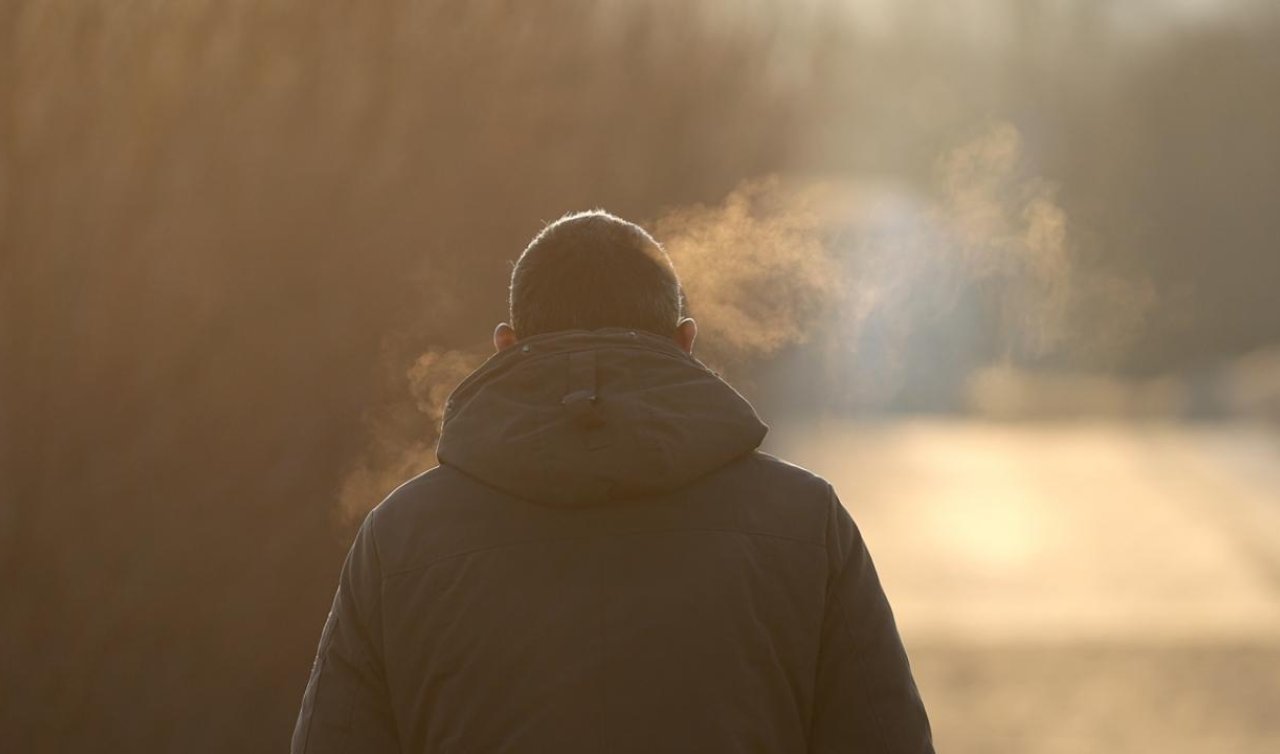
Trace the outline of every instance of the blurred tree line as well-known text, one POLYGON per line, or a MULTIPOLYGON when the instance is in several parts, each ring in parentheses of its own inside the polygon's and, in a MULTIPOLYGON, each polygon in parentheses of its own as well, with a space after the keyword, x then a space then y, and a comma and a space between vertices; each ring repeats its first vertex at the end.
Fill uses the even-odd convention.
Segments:
POLYGON ((1000 116, 1020 125, 1043 174, 1057 182, 1092 263, 1150 275, 1160 295, 1144 338, 1119 366, 1135 372, 1182 368, 1280 339, 1277 191, 1280 187, 1280 17, 1267 7, 1146 37, 1117 29, 1101 3, 989 2, 990 29, 959 36, 940 2, 912 1, 872 28, 846 2, 756 3, 732 11, 710 3, 207 1, 148 4, 79 0, 10 0, 0 5, 0 585, 0 738, 13 750, 273 751, 285 747, 349 533, 333 517, 338 482, 365 441, 363 417, 401 361, 427 345, 458 348, 482 343, 503 311, 508 264, 542 223, 568 210, 598 205, 643 221, 674 205, 717 201, 742 180, 766 174, 895 175, 922 182, 945 144, 980 120, 1000 116))

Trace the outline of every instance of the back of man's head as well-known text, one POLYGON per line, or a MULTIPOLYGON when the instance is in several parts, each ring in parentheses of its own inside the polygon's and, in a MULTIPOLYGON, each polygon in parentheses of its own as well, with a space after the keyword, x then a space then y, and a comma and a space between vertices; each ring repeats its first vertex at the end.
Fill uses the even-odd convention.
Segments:
POLYGON ((509 301, 511 324, 520 338, 561 330, 626 327, 671 337, 678 327, 683 313, 683 293, 673 265, 662 247, 641 227, 600 210, 569 214, 545 227, 521 254, 512 272, 509 301))

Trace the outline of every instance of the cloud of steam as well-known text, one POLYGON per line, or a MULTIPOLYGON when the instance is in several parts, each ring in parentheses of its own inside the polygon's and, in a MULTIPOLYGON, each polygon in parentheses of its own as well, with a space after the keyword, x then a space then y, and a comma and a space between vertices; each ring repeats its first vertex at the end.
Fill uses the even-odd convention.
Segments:
POLYGON ((772 356, 782 347, 807 340, 812 326, 842 290, 837 266, 825 242, 826 223, 820 212, 821 185, 787 189, 777 177, 744 182, 718 206, 696 206, 668 212, 652 228, 670 255, 682 279, 693 316, 697 319, 700 331, 700 349, 711 361, 729 364, 772 356))
POLYGON ((1000 121, 939 157, 935 183, 927 194, 865 181, 787 183, 775 177, 744 182, 719 205, 681 208, 660 217, 653 226, 679 270, 701 330, 700 350, 718 364, 735 365, 775 355, 784 347, 820 337, 831 352, 855 350, 859 334, 872 323, 887 343, 879 357, 885 368, 902 363, 899 352, 918 328, 951 317, 963 297, 976 291, 997 312, 990 326, 1005 360, 1032 358, 1070 349, 1074 353, 1115 351, 1131 339, 1152 299, 1147 287, 1084 268, 1071 244, 1066 213, 1056 200, 1054 187, 1029 169, 1018 129, 1000 121), (841 326, 820 332, 833 318, 841 326))
MULTIPOLYGON (((371 443, 344 478, 339 493, 339 518, 344 525, 357 521, 399 484, 436 464, 435 451, 446 401, 453 388, 484 362, 488 352, 477 350, 430 350, 417 356, 406 369, 391 368, 389 392, 394 398, 366 415, 365 422, 371 443)), ((402 360, 389 353, 383 356, 387 364, 403 364, 402 360)))
POLYGON ((1022 177, 1021 135, 1011 124, 997 123, 979 137, 947 154, 940 162, 941 206, 934 212, 945 237, 939 253, 956 255, 960 273, 970 282, 998 278, 1007 284, 1003 293, 1001 322, 1007 347, 1021 347, 1038 354, 1043 352, 1062 339, 1074 273, 1066 242, 1066 215, 1054 200, 1051 187, 1039 179, 1022 177))
MULTIPOLYGON (((1021 135, 1013 125, 997 122, 940 156, 930 192, 919 192, 892 185, 853 181, 828 192, 825 203, 827 250, 841 265, 838 327, 827 333, 825 345, 835 405, 891 407, 905 383, 944 394, 948 377, 961 382, 968 373, 992 363, 1021 366, 1056 357, 1104 357, 1115 354, 1135 336, 1152 299, 1148 285, 1106 274, 1084 263, 1072 237, 1067 215, 1056 199, 1054 186, 1036 175, 1024 153, 1021 135)), ((945 396, 931 405, 946 405, 945 396)))
POLYGON ((941 180, 943 187, 942 224, 958 242, 965 272, 975 280, 997 278, 1003 281, 1001 322, 1006 361, 1021 355, 1038 356, 1054 351, 1067 351, 1077 356, 1113 354, 1133 340, 1154 298, 1147 281, 1127 279, 1085 266, 1069 235, 1067 215, 1056 201, 1054 187, 1039 177, 1027 176, 1019 132, 1007 123, 997 123, 977 139, 951 152, 941 162, 941 180))
POLYGON ((1023 362, 1052 353, 1068 353, 1076 361, 1092 358, 1103 363, 1134 340, 1155 297, 1148 281, 1127 279, 1083 266, 1068 234, 1066 214, 1055 201, 1053 187, 1036 177, 1025 177, 1019 132, 1008 124, 997 124, 981 137, 951 152, 940 162, 943 193, 940 222, 957 244, 964 272, 976 282, 991 278, 1000 281, 999 357, 970 373, 966 397, 970 409, 999 416, 1108 414, 1113 415, 1166 415, 1177 411, 1186 401, 1179 384, 1167 378, 1128 381, 1101 373, 1038 374, 1023 362))

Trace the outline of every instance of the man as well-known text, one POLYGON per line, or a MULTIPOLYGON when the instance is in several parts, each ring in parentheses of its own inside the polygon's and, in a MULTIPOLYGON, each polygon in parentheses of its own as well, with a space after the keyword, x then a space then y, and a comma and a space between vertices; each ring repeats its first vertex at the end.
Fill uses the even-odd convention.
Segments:
POLYGON ((364 520, 343 569, 292 741, 294 752, 933 752, 930 730, 892 615, 860 533, 826 480, 757 450, 767 429, 744 398, 692 356, 697 325, 684 315, 681 286, 666 253, 642 228, 598 210, 568 216, 546 227, 519 257, 510 282, 510 320, 493 333, 497 353, 458 386, 447 402, 438 449, 439 465, 400 486, 364 520))

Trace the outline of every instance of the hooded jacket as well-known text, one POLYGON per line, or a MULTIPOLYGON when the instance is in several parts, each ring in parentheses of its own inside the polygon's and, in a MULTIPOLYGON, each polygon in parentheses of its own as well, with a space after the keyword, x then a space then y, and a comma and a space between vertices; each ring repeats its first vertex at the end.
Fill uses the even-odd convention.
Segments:
POLYGON ((672 340, 641 331, 610 328, 536 335, 493 356, 459 385, 446 403, 435 467, 402 485, 371 512, 360 527, 343 568, 294 732, 292 752, 511 752, 933 752, 930 729, 892 614, 859 531, 826 480, 757 450, 768 429, 742 396, 672 340))

